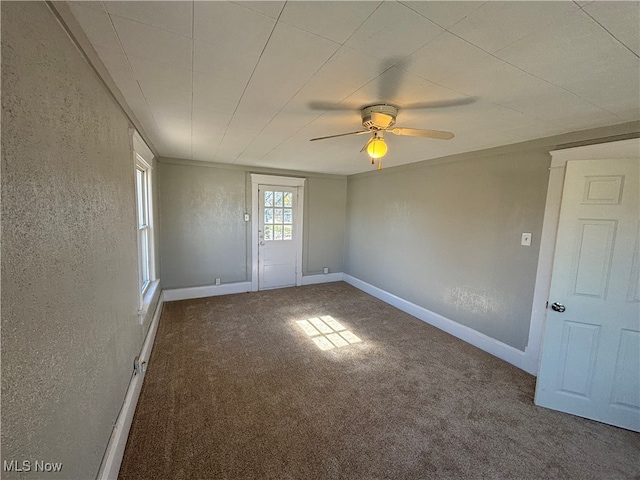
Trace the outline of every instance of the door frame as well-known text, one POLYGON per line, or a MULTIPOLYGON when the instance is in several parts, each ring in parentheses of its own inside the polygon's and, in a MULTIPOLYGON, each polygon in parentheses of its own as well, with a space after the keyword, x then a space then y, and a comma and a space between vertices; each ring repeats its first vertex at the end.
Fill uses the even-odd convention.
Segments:
POLYGON ((252 264, 251 291, 258 291, 259 285, 258 277, 259 271, 258 245, 259 241, 259 185, 295 187, 297 192, 297 196, 294 211, 295 224, 298 225, 294 234, 294 242, 296 242, 296 286, 302 285, 302 258, 303 236, 304 189, 306 178, 298 177, 289 177, 251 173, 252 193, 251 237, 252 245, 252 264))
POLYGON ((637 158, 640 150, 640 138, 632 139, 550 151, 552 157, 541 238, 533 301, 528 343, 523 360, 522 369, 537 376, 541 357, 542 342, 547 314, 547 303, 550 290, 561 201, 565 176, 566 162, 570 160, 600 160, 637 158))

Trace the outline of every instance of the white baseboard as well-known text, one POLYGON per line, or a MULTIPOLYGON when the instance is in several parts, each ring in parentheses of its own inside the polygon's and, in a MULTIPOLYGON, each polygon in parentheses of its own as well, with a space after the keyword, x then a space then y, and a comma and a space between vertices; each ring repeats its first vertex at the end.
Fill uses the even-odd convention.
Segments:
POLYGON ((345 275, 341 272, 337 272, 335 273, 308 275, 302 277, 302 285, 310 285, 324 283, 342 281, 345 275))
POLYGON ((236 282, 238 283, 233 283, 218 285, 212 285, 174 289, 163 290, 163 301, 170 301, 191 299, 230 294, 243 293, 250 292, 252 287, 251 282, 236 282))
POLYGON ((357 288, 407 313, 458 338, 521 369, 533 374, 530 370, 530 362, 525 361, 525 353, 517 349, 470 328, 399 297, 347 274, 343 274, 343 280, 357 288))
MULTIPOLYGON (((132 376, 125 398, 124 402, 116 422, 96 480, 117 480, 127 441, 133 418, 144 379, 145 372, 132 376)), ((143 361, 148 366, 163 304, 162 296, 160 297, 139 356, 141 365, 143 361)))

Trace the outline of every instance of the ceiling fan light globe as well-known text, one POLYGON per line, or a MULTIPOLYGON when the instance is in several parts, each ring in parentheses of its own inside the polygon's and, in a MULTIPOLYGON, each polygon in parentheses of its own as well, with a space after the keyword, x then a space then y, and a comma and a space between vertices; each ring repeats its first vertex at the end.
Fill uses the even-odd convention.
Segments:
POLYGON ((367 152, 371 158, 376 159, 383 157, 387 152, 388 148, 385 142, 382 138, 374 138, 367 147, 367 152))

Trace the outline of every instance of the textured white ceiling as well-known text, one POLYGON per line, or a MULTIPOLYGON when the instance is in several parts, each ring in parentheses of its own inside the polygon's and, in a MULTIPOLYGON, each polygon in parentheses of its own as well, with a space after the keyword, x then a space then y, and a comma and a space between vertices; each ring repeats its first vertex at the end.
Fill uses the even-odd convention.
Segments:
POLYGON ((158 152, 167 157, 338 174, 352 174, 372 169, 366 153, 358 153, 367 136, 351 136, 309 143, 309 138, 360 130, 360 107, 382 101, 400 107, 397 126, 454 131, 456 137, 450 141, 386 135, 389 151, 383 162, 386 167, 590 128, 612 125, 640 119, 640 2, 552 2, 288 1, 142 1, 69 2, 70 8, 158 152))

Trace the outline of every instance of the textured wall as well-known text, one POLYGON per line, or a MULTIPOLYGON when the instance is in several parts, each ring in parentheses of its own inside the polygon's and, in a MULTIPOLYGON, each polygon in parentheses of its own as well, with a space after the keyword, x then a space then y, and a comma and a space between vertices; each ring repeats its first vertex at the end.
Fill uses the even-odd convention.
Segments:
MULTIPOLYGON (((133 168, 127 120, 44 2, 2 2, 2 337, 2 461, 34 461, 63 462, 61 474, 22 474, 19 478, 95 479, 131 376, 133 358, 141 349, 143 330, 137 323, 137 287, 133 168)), ((14 478, 13 474, 3 473, 2 478, 14 478)))
POLYGON ((319 178, 309 177, 305 189, 305 236, 303 264, 303 271, 305 275, 319 274, 323 273, 323 268, 328 267, 330 272, 342 272, 345 243, 347 184, 347 179, 319 178))
MULTIPOLYGON (((251 184, 250 171, 240 168, 196 164, 162 160, 158 167, 160 204, 162 288, 181 288, 214 284, 217 277, 224 283, 251 281, 250 223, 244 223, 243 214, 251 212, 251 184)), ((346 206, 346 177, 307 176, 305 191, 305 206, 303 246, 303 275, 321 273, 325 265, 333 272, 341 272, 343 264, 346 206)))
POLYGON ((240 170, 206 167, 159 162, 158 170, 161 228, 161 263, 163 288, 176 288, 215 284, 215 278, 220 278, 224 284, 247 280, 246 227, 243 216, 246 211, 245 204, 245 172, 240 170))
POLYGON ((550 160, 550 156, 542 151, 518 154, 498 155, 435 165, 423 164, 411 168, 382 170, 374 175, 366 174, 348 178, 347 260, 346 273, 521 350, 527 343, 550 160), (532 247, 519 246, 522 232, 533 232, 532 247))

